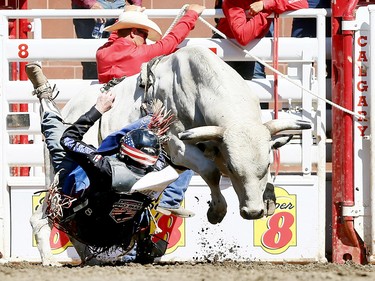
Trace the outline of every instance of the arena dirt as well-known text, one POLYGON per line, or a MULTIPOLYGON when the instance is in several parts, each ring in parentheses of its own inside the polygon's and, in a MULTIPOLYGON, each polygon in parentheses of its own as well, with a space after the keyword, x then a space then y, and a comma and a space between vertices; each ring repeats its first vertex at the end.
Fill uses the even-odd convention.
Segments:
POLYGON ((52 267, 43 267, 39 264, 23 263, 14 263, 0 264, 0 281, 28 281, 33 280, 54 281, 84 281, 127 280, 131 281, 158 280, 175 280, 180 281, 211 280, 215 281, 250 280, 264 281, 269 280, 275 281, 280 280, 323 281, 321 280, 340 281, 375 281, 375 265, 358 265, 351 263, 341 265, 329 263, 325 264, 314 263, 301 265, 295 264, 279 264, 252 262, 240 263, 236 262, 204 263, 170 263, 142 265, 132 263, 119 266, 84 266, 86 267, 66 265, 60 268, 52 267))

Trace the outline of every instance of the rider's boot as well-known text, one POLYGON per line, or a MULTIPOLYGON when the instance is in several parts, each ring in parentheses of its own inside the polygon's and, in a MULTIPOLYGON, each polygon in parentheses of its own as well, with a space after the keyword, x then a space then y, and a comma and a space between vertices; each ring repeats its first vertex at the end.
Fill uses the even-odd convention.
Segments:
POLYGON ((53 113, 62 119, 61 113, 56 104, 53 100, 54 99, 53 95, 55 92, 55 98, 58 93, 55 89, 51 87, 47 79, 43 73, 41 66, 37 63, 30 63, 25 66, 26 73, 29 79, 32 83, 34 88, 33 95, 36 95, 39 100, 41 105, 40 110, 40 114, 42 118, 45 112, 49 112, 53 113))
POLYGON ((136 253, 136 257, 134 261, 138 263, 144 264, 153 263, 157 257, 158 259, 165 254, 168 244, 166 240, 160 239, 155 243, 152 241, 152 237, 150 234, 150 226, 147 226, 140 231, 137 236, 136 253))
POLYGON ((172 215, 183 218, 190 218, 195 216, 195 213, 191 211, 186 209, 181 206, 177 208, 171 208, 159 206, 157 206, 156 209, 156 211, 163 214, 168 216, 172 215))

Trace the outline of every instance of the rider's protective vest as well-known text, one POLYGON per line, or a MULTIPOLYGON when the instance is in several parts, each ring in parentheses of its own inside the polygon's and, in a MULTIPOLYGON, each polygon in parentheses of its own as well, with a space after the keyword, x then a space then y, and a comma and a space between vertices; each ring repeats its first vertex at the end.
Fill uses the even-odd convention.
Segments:
POLYGON ((138 175, 133 172, 127 167, 125 163, 121 161, 116 158, 110 157, 108 157, 108 158, 112 173, 112 190, 116 192, 121 194, 129 192, 134 184, 143 176, 139 175, 138 175))

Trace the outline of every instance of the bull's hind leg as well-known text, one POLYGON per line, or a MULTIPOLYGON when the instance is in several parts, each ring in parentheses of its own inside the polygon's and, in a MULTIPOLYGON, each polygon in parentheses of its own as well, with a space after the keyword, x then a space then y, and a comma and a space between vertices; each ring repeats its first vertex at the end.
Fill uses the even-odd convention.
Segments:
POLYGON ((51 227, 45 214, 46 207, 44 202, 33 214, 30 219, 30 223, 32 227, 33 233, 35 237, 37 245, 41 258, 43 266, 61 266, 61 264, 55 260, 55 258, 52 253, 50 245, 50 241, 51 227))
POLYGON ((210 188, 211 192, 211 200, 207 214, 208 221, 212 224, 216 224, 221 222, 227 213, 227 204, 225 199, 221 192, 219 183, 220 183, 221 174, 214 163, 212 161, 205 157, 201 150, 199 150, 196 146, 185 144, 175 136, 171 136, 171 140, 168 144, 168 149, 171 159, 174 164, 186 167, 194 171, 200 175, 210 188))

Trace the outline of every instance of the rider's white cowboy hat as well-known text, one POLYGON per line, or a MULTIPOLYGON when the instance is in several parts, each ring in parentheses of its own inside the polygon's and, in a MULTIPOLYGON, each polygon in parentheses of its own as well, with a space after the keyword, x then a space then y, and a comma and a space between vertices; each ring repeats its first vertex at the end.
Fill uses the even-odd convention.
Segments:
POLYGON ((148 30, 148 39, 153 41, 157 41, 161 39, 162 35, 161 29, 156 23, 149 19, 147 15, 142 12, 136 11, 127 11, 120 14, 117 22, 112 25, 108 26, 103 30, 108 31, 113 31, 121 29, 134 28, 138 28, 148 30))

